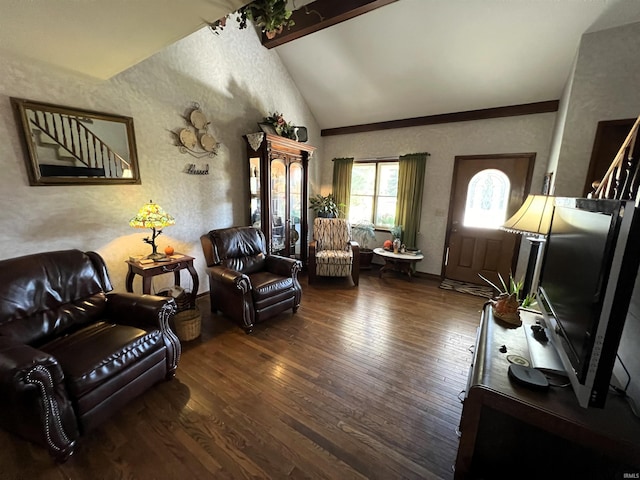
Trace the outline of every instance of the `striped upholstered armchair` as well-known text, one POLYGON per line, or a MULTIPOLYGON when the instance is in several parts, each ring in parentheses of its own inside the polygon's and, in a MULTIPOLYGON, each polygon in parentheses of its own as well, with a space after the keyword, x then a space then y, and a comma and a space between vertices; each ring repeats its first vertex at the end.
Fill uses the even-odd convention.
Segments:
POLYGON ((313 240, 309 245, 309 283, 314 283, 317 276, 345 277, 350 276, 357 287, 359 280, 359 246, 357 242, 352 241, 350 224, 346 219, 338 218, 316 218, 314 221, 313 240))

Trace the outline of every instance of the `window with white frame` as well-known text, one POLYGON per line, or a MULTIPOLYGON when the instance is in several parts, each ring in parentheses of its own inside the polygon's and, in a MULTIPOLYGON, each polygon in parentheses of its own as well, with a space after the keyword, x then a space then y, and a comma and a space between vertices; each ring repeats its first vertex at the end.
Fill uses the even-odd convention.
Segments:
POLYGON ((387 229, 395 226, 395 215, 397 199, 398 174, 399 162, 395 160, 378 160, 376 161, 366 161, 354 162, 352 172, 349 217, 350 222, 355 223, 363 221, 370 221, 378 228, 387 229))

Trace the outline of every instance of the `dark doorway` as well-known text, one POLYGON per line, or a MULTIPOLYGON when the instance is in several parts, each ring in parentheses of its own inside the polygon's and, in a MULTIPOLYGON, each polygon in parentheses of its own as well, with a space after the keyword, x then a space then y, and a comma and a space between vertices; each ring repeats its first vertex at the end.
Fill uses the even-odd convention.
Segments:
POLYGON ((583 194, 585 197, 594 190, 592 183, 595 181, 600 181, 604 176, 634 124, 636 119, 624 119, 598 122, 589 168, 585 182, 583 194))

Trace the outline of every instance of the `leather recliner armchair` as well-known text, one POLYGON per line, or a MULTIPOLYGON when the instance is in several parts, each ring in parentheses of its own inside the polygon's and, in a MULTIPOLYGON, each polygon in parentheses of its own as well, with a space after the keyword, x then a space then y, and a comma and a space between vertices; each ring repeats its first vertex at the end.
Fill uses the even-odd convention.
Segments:
POLYGON ((251 333, 255 324, 272 317, 290 308, 296 312, 300 304, 302 291, 297 276, 302 266, 299 260, 268 254, 266 240, 262 231, 253 227, 232 227, 212 231, 200 237, 208 269, 210 288, 211 311, 215 312, 219 310, 239 324, 247 333, 251 333))
POLYGON ((173 298, 127 293, 113 293, 105 263, 97 253, 67 250, 36 254, 0 261, 0 423, 2 427, 34 442, 43 444, 58 461, 64 461, 71 455, 79 436, 98 425, 125 404, 157 382, 174 377, 181 351, 179 340, 171 330, 168 323, 176 309, 173 298))

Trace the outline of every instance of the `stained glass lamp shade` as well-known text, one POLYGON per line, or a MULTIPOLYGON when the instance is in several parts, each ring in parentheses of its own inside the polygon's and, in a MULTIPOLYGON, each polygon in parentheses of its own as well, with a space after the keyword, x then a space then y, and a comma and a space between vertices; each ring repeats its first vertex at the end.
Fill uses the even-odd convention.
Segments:
POLYGON ((157 252, 157 246, 155 242, 156 237, 162 233, 162 228, 175 224, 175 219, 164 211, 160 206, 151 201, 145 204, 129 222, 130 226, 136 228, 152 228, 152 236, 142 240, 152 246, 152 253, 147 258, 155 260, 165 258, 165 255, 157 252))

